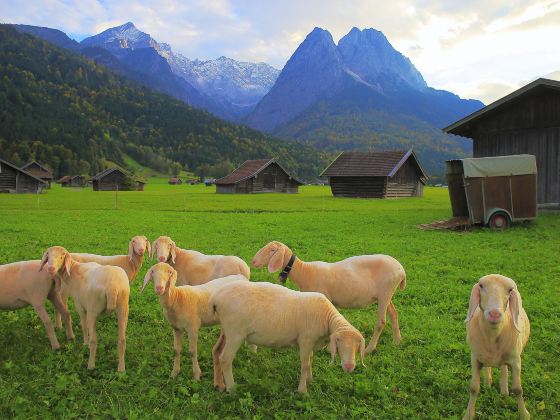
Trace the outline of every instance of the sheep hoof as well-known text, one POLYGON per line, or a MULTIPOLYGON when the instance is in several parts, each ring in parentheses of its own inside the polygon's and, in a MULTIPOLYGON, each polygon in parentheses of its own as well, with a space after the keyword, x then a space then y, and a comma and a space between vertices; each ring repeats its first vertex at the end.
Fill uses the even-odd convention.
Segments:
POLYGON ((178 375, 180 371, 178 370, 173 370, 171 373, 171 378, 175 379, 178 375))
POLYGON ((57 342, 53 343, 51 345, 52 350, 58 350, 60 348, 60 344, 57 342))
POLYGON ((215 389, 220 392, 224 392, 225 390, 226 389, 224 384, 214 384, 215 389))
POLYGON ((70 334, 72 335, 67 335, 67 340, 72 341, 76 339, 74 338, 76 338, 74 334, 70 334))
POLYGON ((365 349, 365 353, 368 354, 376 352, 376 347, 370 348, 369 346, 365 349))
POLYGON ((401 341, 402 343, 402 338, 400 337, 396 338, 393 339, 393 344, 396 345, 400 345, 401 341))
POLYGON ((530 419, 530 415, 528 411, 525 409, 524 411, 520 412, 520 418, 523 420, 528 420, 530 419))
POLYGON ((505 396, 509 395, 509 391, 506 387, 505 389, 501 389, 500 392, 501 395, 505 396))
POLYGON ((91 364, 93 365, 88 364, 87 369, 90 370, 90 371, 95 369, 95 365, 91 364))
POLYGON ((302 394, 306 394, 307 392, 307 388, 305 387, 306 388, 299 387, 298 390, 298 392, 302 394))

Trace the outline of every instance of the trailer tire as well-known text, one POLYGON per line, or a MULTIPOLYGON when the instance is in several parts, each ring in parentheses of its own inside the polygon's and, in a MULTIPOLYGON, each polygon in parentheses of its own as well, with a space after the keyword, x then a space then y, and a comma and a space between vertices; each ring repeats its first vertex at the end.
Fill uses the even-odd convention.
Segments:
POLYGON ((491 215, 488 221, 488 227, 495 230, 499 230, 506 229, 510 226, 511 222, 509 215, 505 212, 501 211, 497 211, 491 215))

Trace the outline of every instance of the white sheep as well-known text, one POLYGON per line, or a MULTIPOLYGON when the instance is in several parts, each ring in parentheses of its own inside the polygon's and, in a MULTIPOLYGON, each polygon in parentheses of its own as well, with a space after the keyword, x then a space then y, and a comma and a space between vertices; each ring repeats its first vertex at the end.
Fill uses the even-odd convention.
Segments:
POLYGON ((391 321, 394 344, 399 344, 401 340, 397 310, 391 300, 398 286, 402 291, 406 286, 406 275, 403 267, 397 260, 392 257, 383 254, 355 256, 333 263, 317 261, 311 262, 305 262, 296 257, 288 247, 280 242, 274 240, 258 251, 252 261, 254 267, 261 267, 267 265, 270 273, 283 269, 280 278, 284 282, 288 277, 292 279, 301 291, 313 291, 322 293, 338 308, 363 308, 377 302, 377 319, 372 338, 366 349, 366 353, 374 351, 386 322, 387 312, 391 321))
MULTIPOLYGON (((126 273, 129 280, 132 284, 142 266, 145 252, 151 253, 151 246, 146 236, 135 236, 130 240, 127 255, 104 256, 95 254, 83 253, 70 253, 74 261, 84 263, 91 262, 95 262, 101 265, 108 265, 122 267, 126 273)), ((63 282, 60 293, 62 300, 66 306, 68 299, 69 291, 63 282)), ((57 310, 55 313, 57 328, 61 328, 61 322, 60 315, 57 310)))
POLYGON ((161 236, 152 243, 152 250, 153 254, 149 254, 151 259, 155 253, 159 262, 165 262, 171 265, 177 272, 177 285, 200 285, 212 280, 230 275, 240 274, 249 279, 250 277, 250 270, 247 264, 243 260, 236 256, 212 255, 206 255, 196 251, 178 248, 173 240, 167 236, 161 236))
POLYGON ((0 310, 15 310, 31 305, 44 324, 53 350, 60 348, 53 325, 45 308, 45 302, 48 298, 57 310, 63 315, 67 338, 72 341, 75 337, 72 328, 71 317, 59 294, 60 284, 60 278, 54 278, 46 272, 39 272, 41 262, 36 260, 0 265, 0 310))
POLYGON ((328 344, 333 360, 339 352, 343 371, 350 372, 355 369, 355 352, 360 351, 362 365, 365 348, 365 341, 362 335, 342 316, 325 296, 319 293, 294 291, 279 285, 263 282, 237 282, 224 286, 210 298, 210 304, 218 315, 223 331, 213 349, 214 373, 214 385, 221 390, 226 389, 231 392, 234 385, 232 370, 232 362, 243 341, 260 346, 272 347, 299 346, 301 365, 301 373, 298 391, 304 394, 313 377, 311 367, 313 352, 328 344))
POLYGON ((468 312, 465 322, 467 329, 467 341, 471 350, 471 356, 472 378, 470 388, 470 397, 466 413, 463 419, 475 419, 475 403, 480 390, 480 370, 486 366, 485 373, 486 382, 489 386, 492 382, 492 367, 500 367, 500 390, 503 395, 508 395, 508 365, 512 372, 512 390, 517 399, 519 414, 522 419, 529 419, 530 415, 525 406, 521 382, 521 355, 530 335, 530 324, 526 313, 522 306, 522 301, 515 282, 511 279, 497 274, 483 276, 472 288, 468 312))
POLYGON ((162 262, 151 267, 145 277, 142 292, 151 279, 154 283, 154 290, 158 294, 165 317, 172 327, 174 336, 174 347, 175 355, 172 373, 172 377, 176 377, 180 371, 180 355, 182 347, 182 340, 184 331, 188 333, 189 345, 189 351, 192 357, 192 364, 193 376, 195 380, 200 380, 201 371, 198 361, 197 345, 199 328, 218 324, 218 320, 213 310, 209 305, 210 296, 225 285, 238 281, 249 281, 242 275, 232 275, 210 281, 202 285, 194 286, 186 286, 175 287, 178 273, 169 264, 162 262))
POLYGON ((88 369, 95 369, 95 363, 97 346, 96 323, 98 316, 103 313, 115 311, 118 319, 118 372, 124 372, 125 366, 126 331, 128 319, 130 286, 126 272, 120 267, 108 265, 104 266, 94 262, 86 263, 81 263, 74 261, 70 254, 64 247, 55 246, 47 249, 42 258, 40 270, 47 264, 47 270, 52 276, 59 275, 65 283, 74 301, 75 307, 79 314, 85 344, 89 344, 89 352, 88 369))

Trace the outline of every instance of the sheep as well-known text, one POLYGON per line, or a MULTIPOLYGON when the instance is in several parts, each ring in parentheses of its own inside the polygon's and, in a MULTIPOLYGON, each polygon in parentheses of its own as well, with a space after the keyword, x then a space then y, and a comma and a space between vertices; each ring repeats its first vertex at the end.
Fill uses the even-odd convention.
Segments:
MULTIPOLYGON (((146 236, 134 236, 129 243, 128 254, 124 255, 105 256, 85 253, 70 253, 74 261, 84 263, 91 262, 95 262, 101 265, 110 265, 120 267, 124 269, 130 282, 133 282, 143 264, 144 256, 146 250, 151 254, 151 246, 146 236)), ((69 291, 63 282, 60 293, 63 302, 67 305, 69 291)), ((59 312, 55 311, 56 322, 57 328, 61 328, 61 320, 59 312)))
POLYGON ((47 333, 53 350, 59 349, 60 345, 55 334, 53 325, 45 308, 45 302, 47 298, 62 315, 66 328, 67 339, 72 341, 75 337, 72 328, 71 317, 59 294, 60 284, 60 278, 54 278, 45 272, 39 273, 40 260, 32 260, 0 265, 0 309, 5 310, 19 309, 31 305, 44 324, 47 333))
POLYGON ((381 333, 386 323, 386 317, 387 311, 391 321, 393 336, 393 344, 398 345, 402 339, 399 327, 397 310, 391 300, 397 288, 404 290, 406 286, 406 275, 403 267, 397 260, 392 257, 383 254, 355 256, 333 263, 328 263, 319 261, 305 262, 296 257, 288 247, 281 242, 273 241, 262 248, 256 253, 252 261, 253 266, 258 268, 267 265, 270 273, 283 269, 279 279, 284 283, 289 276, 301 291, 313 291, 322 293, 338 308, 363 308, 377 301, 377 319, 372 338, 366 349, 366 353, 373 352, 376 348, 381 333))
POLYGON ((218 290, 226 284, 239 281, 249 281, 242 275, 232 275, 210 281, 202 285, 194 286, 184 286, 176 287, 177 271, 167 263, 161 262, 153 266, 146 274, 142 288, 142 292, 149 282, 153 279, 155 292, 159 295, 160 303, 163 309, 164 315, 173 328, 175 357, 171 375, 174 379, 180 373, 180 355, 182 347, 183 332, 187 330, 189 341, 189 351, 192 357, 192 364, 193 376, 195 380, 200 380, 201 370, 199 366, 197 348, 198 334, 200 327, 216 325, 218 321, 208 302, 212 294, 218 290))
POLYGON ((325 296, 319 293, 294 291, 279 285, 263 282, 236 282, 223 287, 212 296, 209 303, 218 316, 223 331, 213 349, 214 383, 218 390, 232 392, 234 384, 232 369, 232 362, 241 344, 245 341, 255 345, 271 347, 299 346, 301 373, 298 392, 307 393, 307 385, 312 379, 311 367, 313 352, 328 344, 333 363, 338 352, 341 358, 341 366, 345 372, 352 372, 356 366, 355 354, 359 349, 362 365, 365 349, 365 341, 361 333, 348 322, 325 296))
POLYGON ((109 265, 101 265, 95 262, 81 263, 74 260, 71 255, 64 247, 54 246, 47 249, 42 258, 39 271, 43 271, 43 266, 47 265, 47 270, 52 276, 59 275, 65 283, 73 299, 79 315, 83 333, 84 345, 89 345, 89 357, 87 369, 91 370, 95 368, 95 363, 97 346, 96 323, 98 316, 103 313, 115 311, 118 319, 118 372, 125 372, 126 329, 128 320, 130 286, 127 275, 123 268, 109 265))
POLYGON ((480 390, 480 370, 485 367, 485 377, 487 385, 492 385, 492 367, 500 367, 500 391, 502 395, 508 395, 508 365, 512 372, 512 391, 517 398, 519 414, 522 419, 529 419, 530 415, 525 406, 521 382, 521 355, 530 335, 530 324, 515 282, 510 278, 497 274, 493 274, 482 277, 472 288, 467 316, 465 321, 467 332, 467 341, 471 350, 471 358, 472 376, 470 388, 470 396, 464 420, 475 418, 475 403, 480 390))
MULTIPOLYGON (((180 249, 170 237, 166 236, 161 236, 152 243, 152 252, 156 254, 158 262, 165 262, 172 266, 177 272, 177 285, 200 285, 212 280, 230 275, 240 274, 249 279, 250 277, 250 270, 247 264, 243 260, 236 256, 210 255, 206 255, 196 251, 180 249)), ((151 259, 154 254, 150 254, 151 259)))

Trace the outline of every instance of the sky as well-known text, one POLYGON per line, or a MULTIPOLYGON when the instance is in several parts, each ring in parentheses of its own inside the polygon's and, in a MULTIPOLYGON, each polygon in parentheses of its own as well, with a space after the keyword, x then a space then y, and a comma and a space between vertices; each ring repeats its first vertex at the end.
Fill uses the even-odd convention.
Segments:
POLYGON ((316 26, 329 30, 336 42, 353 27, 378 29, 384 33, 395 48, 411 59, 431 87, 452 91, 464 98, 479 99, 488 104, 538 77, 560 78, 560 0, 475 0, 471 1, 451 0, 381 1, 373 0, 123 0, 0 0, 0 20, 4 23, 20 23, 57 28, 78 39, 130 21, 159 42, 168 42, 174 50, 190 58, 211 59, 222 55, 244 61, 266 62, 280 69, 309 32, 316 26))

